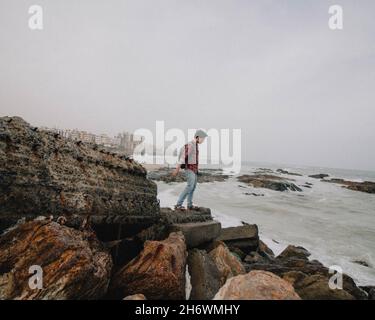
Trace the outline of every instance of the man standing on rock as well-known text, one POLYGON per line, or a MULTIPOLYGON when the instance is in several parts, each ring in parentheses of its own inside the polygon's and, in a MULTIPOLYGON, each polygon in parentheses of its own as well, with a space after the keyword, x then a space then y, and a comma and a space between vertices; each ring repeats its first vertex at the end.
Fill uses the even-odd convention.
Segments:
POLYGON ((185 210, 183 203, 187 197, 187 209, 192 211, 199 208, 193 205, 193 195, 196 188, 197 183, 197 179, 199 158, 199 150, 198 145, 204 142, 205 138, 207 137, 207 133, 202 130, 197 130, 192 141, 184 145, 180 152, 179 159, 176 168, 172 174, 174 177, 177 176, 181 168, 185 169, 185 174, 187 182, 187 185, 179 197, 174 209, 178 210, 185 210))

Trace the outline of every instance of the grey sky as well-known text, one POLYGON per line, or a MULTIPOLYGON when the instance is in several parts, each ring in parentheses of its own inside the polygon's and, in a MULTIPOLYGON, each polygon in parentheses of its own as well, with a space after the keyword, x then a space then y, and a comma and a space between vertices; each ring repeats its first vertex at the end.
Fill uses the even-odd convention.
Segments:
POLYGON ((242 153, 244 160, 375 170, 375 17, 375 2, 371 0, 352 1, 248 0, 183 0, 135 0, 131 1, 109 0, 43 0, 24 1, 0 0, 0 115, 18 115, 35 125, 56 126, 64 128, 76 128, 113 135, 121 131, 155 127, 155 120, 165 120, 167 128, 242 128, 242 153), (344 9, 344 31, 331 31, 328 27, 328 6, 339 3, 344 9), (44 31, 31 31, 28 27, 28 7, 34 3, 44 7, 44 31))

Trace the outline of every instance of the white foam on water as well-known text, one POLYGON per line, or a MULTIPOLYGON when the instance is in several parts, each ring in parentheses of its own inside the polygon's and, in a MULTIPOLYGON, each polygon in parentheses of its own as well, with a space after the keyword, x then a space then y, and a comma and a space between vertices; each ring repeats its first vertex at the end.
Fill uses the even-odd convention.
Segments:
MULTIPOLYGON (((375 272, 373 256, 375 252, 375 195, 350 190, 343 188, 338 184, 323 182, 318 179, 308 177, 308 175, 318 173, 326 173, 344 179, 362 179, 360 173, 352 172, 340 174, 339 169, 333 172, 317 169, 313 171, 309 168, 299 167, 298 169, 288 166, 287 171, 303 174, 304 176, 280 175, 294 180, 293 182, 302 188, 304 192, 281 192, 250 187, 237 181, 234 176, 223 182, 206 183, 198 184, 194 197, 195 205, 211 208, 213 217, 222 223, 223 227, 242 225, 242 221, 259 226, 260 237, 277 255, 289 244, 303 246, 312 253, 311 259, 317 259, 327 266, 338 265, 360 285, 375 285, 375 272), (363 266, 353 262, 357 260, 365 261, 370 267, 363 266), (312 189, 302 186, 307 182, 312 183, 312 189), (265 196, 244 195, 252 192, 265 196)), ((160 205, 171 207, 176 203, 178 196, 186 184, 181 183, 169 185, 158 181, 160 205)), ((267 164, 243 168, 245 173, 251 173, 258 168, 267 168, 267 164)), ((371 173, 364 173, 365 180, 375 180, 371 173)), ((268 168, 275 170, 282 167, 273 166, 268 168)))

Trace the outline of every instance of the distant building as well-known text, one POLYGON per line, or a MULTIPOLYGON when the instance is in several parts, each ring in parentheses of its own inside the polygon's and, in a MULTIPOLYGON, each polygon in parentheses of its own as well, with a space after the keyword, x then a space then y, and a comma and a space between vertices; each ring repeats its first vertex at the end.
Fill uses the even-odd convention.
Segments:
POLYGON ((144 137, 125 132, 119 134, 113 138, 109 137, 107 134, 103 134, 97 135, 86 131, 82 131, 77 129, 69 130, 71 129, 67 129, 49 128, 43 127, 40 129, 47 131, 54 132, 60 134, 61 136, 74 141, 80 141, 88 143, 94 143, 102 146, 114 152, 123 153, 127 155, 133 155, 134 150, 136 146, 144 141, 144 137))

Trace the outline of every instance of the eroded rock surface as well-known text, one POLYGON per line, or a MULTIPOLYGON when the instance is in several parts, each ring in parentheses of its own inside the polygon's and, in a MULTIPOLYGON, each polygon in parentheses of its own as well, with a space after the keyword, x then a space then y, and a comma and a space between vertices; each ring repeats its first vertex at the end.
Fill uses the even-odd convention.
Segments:
POLYGON ((183 234, 180 232, 176 233, 171 233, 168 238, 162 241, 145 241, 144 248, 140 254, 117 272, 112 278, 110 291, 114 297, 123 297, 141 292, 149 299, 185 299, 185 273, 187 253, 183 234))
POLYGON ((40 221, 36 220, 18 225, 0 237, 0 299, 98 299, 106 294, 110 278, 112 265, 112 259, 93 233, 83 232, 46 220, 40 221), (43 289, 29 287, 29 280, 33 274, 28 271, 31 266, 41 266, 43 289))
MULTIPOLYGON (((119 230, 113 226, 127 223, 133 226, 131 230, 136 233, 146 225, 151 223, 159 216, 159 205, 157 199, 157 189, 155 183, 146 178, 146 171, 141 165, 130 159, 100 150, 97 146, 69 140, 62 137, 55 133, 40 130, 31 126, 20 117, 1 117, 0 122, 0 231, 14 224, 20 218, 32 219, 39 215, 68 216, 67 224, 79 225, 85 216, 90 216, 93 224, 98 227, 98 235, 111 235, 119 230)), ((122 232, 131 229, 123 227, 122 232)))

